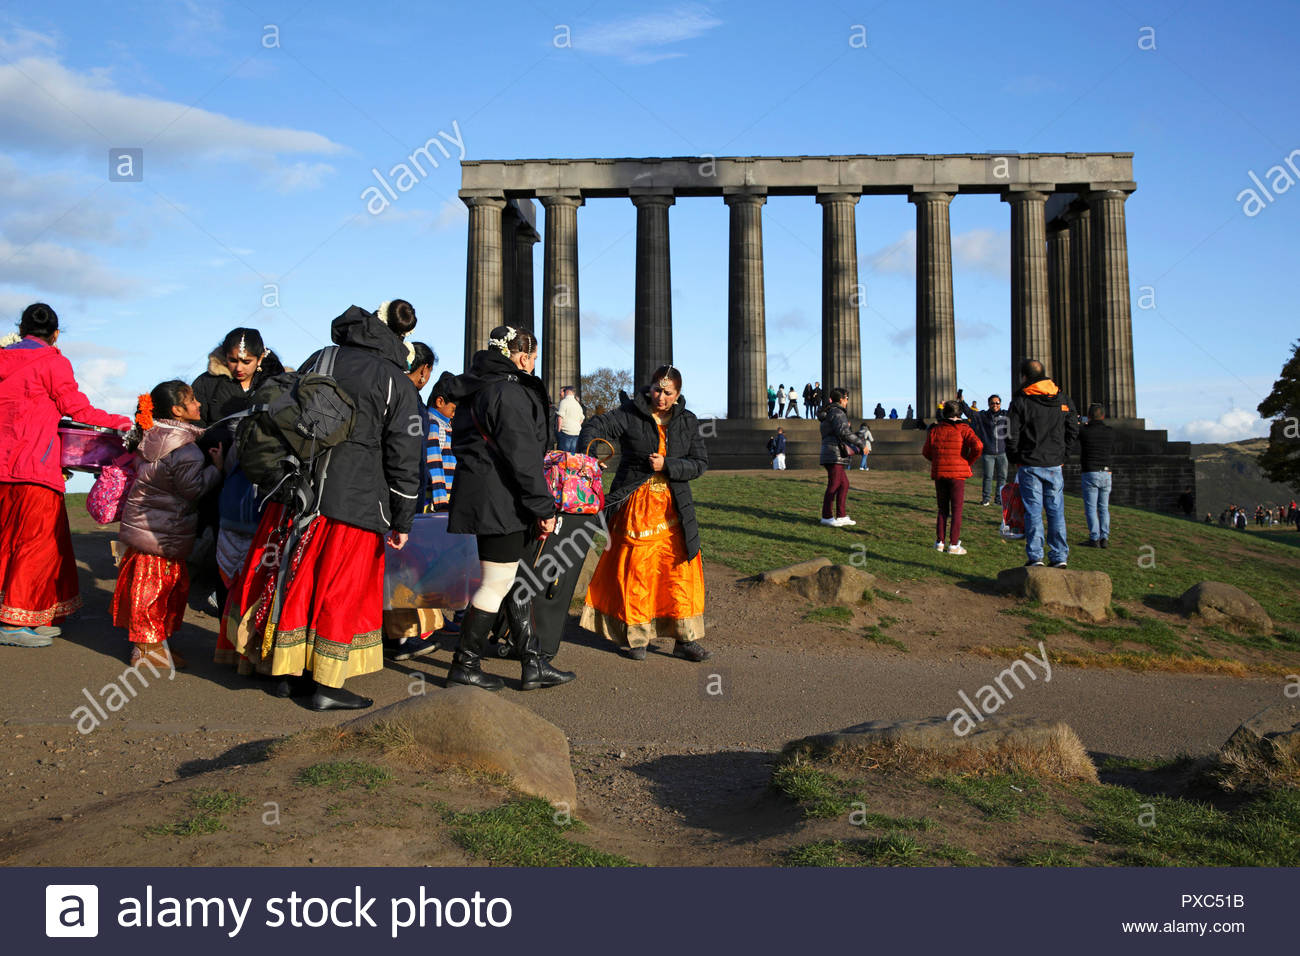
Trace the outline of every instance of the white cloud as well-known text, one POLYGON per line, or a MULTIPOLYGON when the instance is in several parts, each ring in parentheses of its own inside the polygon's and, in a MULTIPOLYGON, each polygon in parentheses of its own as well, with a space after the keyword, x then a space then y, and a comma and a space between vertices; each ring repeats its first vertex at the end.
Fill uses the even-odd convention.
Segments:
MULTIPOLYGON (((65 340, 61 338, 58 346, 74 365, 74 373, 81 390, 99 407, 112 412, 128 414, 134 410, 137 396, 121 382, 128 372, 125 352, 117 347, 100 345, 83 339, 65 340)), ((76 322, 78 328, 84 323, 76 322)))
MULTIPOLYGON (((118 223, 127 211, 118 193, 96 189, 103 181, 64 171, 28 173, 11 157, 0 153, 0 205, 5 211, 0 217, 0 228, 7 237, 21 244, 44 238, 88 239, 103 242, 116 243, 128 238, 118 223)), ((138 238, 142 230, 133 230, 132 238, 138 238)))
POLYGON ((1009 277, 1010 252, 1008 232, 988 229, 974 229, 963 233, 955 234, 952 238, 952 254, 955 267, 984 273, 997 278, 1009 277))
POLYGON ((1217 419, 1199 419, 1188 422, 1175 431, 1180 433, 1181 440, 1202 443, 1223 443, 1241 440, 1251 437, 1267 436, 1269 432, 1269 422, 1260 418, 1255 412, 1242 409, 1231 409, 1223 414, 1217 419))
POLYGON ((662 49, 670 45, 697 38, 723 24, 706 7, 692 4, 679 6, 668 11, 620 19, 575 30, 571 41, 574 49, 598 55, 616 57, 631 64, 648 64, 666 59, 686 56, 684 52, 662 49))
POLYGON ((135 286, 132 280, 113 274, 95 255, 51 242, 34 242, 21 247, 0 236, 0 282, 22 287, 28 287, 42 294, 59 294, 92 297, 125 298, 135 286))
POLYGON ((356 221, 363 226, 389 226, 407 222, 427 231, 439 232, 455 228, 461 228, 468 219, 468 208, 458 199, 448 199, 443 201, 436 212, 425 207, 416 207, 406 208, 394 203, 377 215, 366 215, 356 221))
POLYGON ((866 262, 868 271, 878 273, 915 275, 916 233, 913 229, 907 231, 896 241, 875 251, 868 256, 866 262))
POLYGON ((80 152, 106 163, 108 147, 144 147, 146 167, 150 156, 231 158, 240 160, 286 154, 336 154, 344 148, 315 132, 282 127, 264 126, 182 103, 119 91, 109 70, 74 71, 50 55, 54 41, 25 34, 14 40, 0 42, 0 49, 22 48, 27 54, 0 67, 0 145, 41 153, 80 152))

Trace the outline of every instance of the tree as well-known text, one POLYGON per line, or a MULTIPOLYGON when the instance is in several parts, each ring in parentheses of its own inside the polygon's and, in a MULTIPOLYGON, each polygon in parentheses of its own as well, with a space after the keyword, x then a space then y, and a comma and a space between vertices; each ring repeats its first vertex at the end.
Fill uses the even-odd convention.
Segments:
POLYGON ((581 401, 595 414, 602 414, 618 406, 620 390, 630 393, 633 385, 631 369, 615 370, 607 367, 603 367, 581 377, 581 401))
POLYGON ((1258 458, 1262 473, 1271 481, 1289 485, 1300 493, 1300 341, 1297 341, 1271 392, 1257 407, 1261 417, 1273 419, 1268 447, 1258 458))

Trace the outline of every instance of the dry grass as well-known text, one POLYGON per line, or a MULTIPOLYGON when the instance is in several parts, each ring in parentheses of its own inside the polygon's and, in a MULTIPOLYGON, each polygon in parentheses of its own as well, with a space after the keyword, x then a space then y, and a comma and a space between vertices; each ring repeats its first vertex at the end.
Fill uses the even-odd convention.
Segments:
POLYGON ((1266 755, 1244 748, 1232 747, 1219 754, 1219 764, 1212 773, 1214 780, 1226 790, 1250 793, 1263 792, 1285 788, 1300 789, 1300 762, 1280 754, 1271 759, 1266 755))
MULTIPOLYGON (((1131 652, 1096 653, 1079 653, 1051 650, 1052 664, 1083 668, 1108 669, 1120 668, 1133 670, 1222 675, 1236 677, 1265 676, 1286 676, 1296 668, 1264 662, 1248 664, 1234 659, 1214 658, 1193 658, 1175 654, 1151 654, 1131 652)), ((978 645, 962 649, 970 653, 989 658, 1012 659, 1022 657, 1025 647, 978 645)))
POLYGON ((822 754, 814 754, 806 747, 787 755, 787 760, 817 759, 840 772, 898 771, 923 779, 944 775, 979 776, 1013 773, 1023 773, 1045 780, 1098 782, 1097 771, 1080 740, 1072 730, 1062 724, 1044 746, 1009 742, 986 748, 966 747, 941 751, 882 741, 851 748, 837 748, 822 754))

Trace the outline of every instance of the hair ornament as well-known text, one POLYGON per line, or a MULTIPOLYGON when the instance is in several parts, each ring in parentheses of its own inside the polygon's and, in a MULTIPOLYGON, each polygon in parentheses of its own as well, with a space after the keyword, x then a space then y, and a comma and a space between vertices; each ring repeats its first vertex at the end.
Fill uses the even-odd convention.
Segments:
POLYGON ((148 430, 152 428, 154 424, 153 415, 153 402, 150 394, 146 393, 138 396, 138 401, 137 412, 134 419, 135 423, 143 430, 148 430))
POLYGON ((381 302, 376 314, 380 322, 386 326, 389 326, 388 317, 388 312, 392 300, 381 302))
POLYGON ((488 343, 490 347, 494 348, 507 358, 511 355, 510 344, 516 337, 519 333, 512 327, 506 326, 506 333, 503 338, 490 338, 488 343))
POLYGON ((0 349, 6 348, 17 343, 21 342, 23 337, 18 332, 12 332, 0 339, 0 349))
POLYGON ((246 347, 245 335, 241 333, 240 339, 236 351, 238 358, 242 360, 250 357, 246 347))

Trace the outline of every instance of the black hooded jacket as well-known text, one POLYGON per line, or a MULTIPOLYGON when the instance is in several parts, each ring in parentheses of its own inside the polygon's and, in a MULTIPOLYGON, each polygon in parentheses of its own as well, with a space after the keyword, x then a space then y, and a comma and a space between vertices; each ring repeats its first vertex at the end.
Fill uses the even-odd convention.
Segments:
MULTIPOLYGON (((592 440, 602 438, 611 442, 621 456, 618 469, 607 496, 607 508, 618 508, 637 488, 654 475, 647 458, 659 448, 658 427, 653 417, 647 397, 642 393, 633 398, 620 391, 620 407, 587 421, 579 438, 579 449, 584 451, 592 440)), ((708 464, 707 453, 697 417, 685 407, 684 396, 680 396, 665 427, 666 449, 663 473, 667 480, 683 532, 687 560, 692 560, 700 551, 699 531, 689 482, 705 473, 708 464)))
POLYGON ((1034 467, 1054 467, 1063 465, 1078 438, 1079 426, 1078 414, 1067 395, 1050 379, 1043 377, 1026 384, 1015 392, 1010 406, 1005 447, 1009 463, 1034 467))
MULTIPOLYGON (((352 435, 332 450, 324 477, 320 512, 329 518, 381 534, 391 530, 408 533, 417 509, 424 448, 424 424, 417 391, 406 373, 406 350, 402 340, 370 312, 354 305, 331 323, 331 339, 339 347, 332 376, 357 405, 352 435)), ((303 363, 302 371, 314 370, 321 355, 318 350, 303 363)))
POLYGON ((452 446, 456 459, 456 470, 450 498, 448 531, 460 534, 497 535, 517 533, 556 513, 556 504, 543 475, 543 459, 551 439, 549 403, 544 384, 534 375, 525 373, 494 349, 476 352, 469 370, 455 379, 448 391, 448 399, 457 403, 452 428, 452 446))
POLYGON ((285 369, 275 353, 269 350, 263 356, 258 369, 254 371, 249 389, 245 390, 233 378, 219 347, 209 354, 208 361, 208 370, 197 377, 191 386, 195 396, 200 402, 200 424, 206 428, 221 419, 252 407, 252 397, 256 390, 267 378, 283 373, 285 369))

